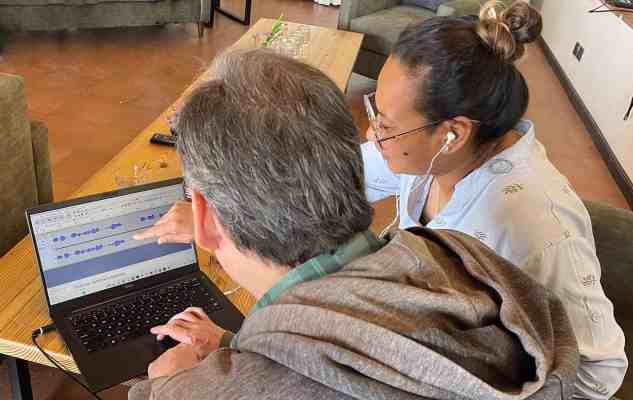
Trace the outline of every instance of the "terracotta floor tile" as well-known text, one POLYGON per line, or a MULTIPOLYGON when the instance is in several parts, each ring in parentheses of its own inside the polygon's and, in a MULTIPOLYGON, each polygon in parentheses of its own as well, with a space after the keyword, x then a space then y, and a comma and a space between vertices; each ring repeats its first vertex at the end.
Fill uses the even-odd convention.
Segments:
POLYGON ((108 152, 100 151, 100 149, 84 149, 80 151, 73 151, 71 156, 64 159, 57 163, 52 170, 54 180, 60 179, 67 183, 75 184, 77 188, 96 172, 112 158, 108 152))
POLYGON ((76 191, 78 187, 75 183, 71 182, 67 182, 62 179, 62 178, 55 179, 55 186, 53 187, 53 191, 54 201, 61 201, 67 199, 76 191))
POLYGON ((74 109, 72 117, 64 112, 56 112, 46 117, 44 121, 54 125, 48 131, 65 135, 65 131, 70 130, 74 131, 81 130, 85 132, 86 140, 91 140, 93 145, 100 145, 102 141, 105 143, 111 135, 118 136, 125 135, 131 139, 152 121, 160 112, 148 110, 140 104, 130 105, 130 101, 136 99, 132 93, 121 93, 121 97, 117 98, 103 94, 96 94, 91 91, 83 91, 76 95, 68 98, 62 104, 62 109, 74 109), (95 125, 105 128, 96 132, 90 129, 95 125))

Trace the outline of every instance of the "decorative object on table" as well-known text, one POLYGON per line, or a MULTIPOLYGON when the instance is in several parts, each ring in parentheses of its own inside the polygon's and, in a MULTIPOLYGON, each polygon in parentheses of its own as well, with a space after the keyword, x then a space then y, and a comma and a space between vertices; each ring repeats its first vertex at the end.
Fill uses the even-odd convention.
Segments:
POLYGON ((301 59, 307 59, 309 55, 309 47, 312 34, 312 30, 310 26, 306 25, 298 25, 291 29, 288 24, 283 21, 284 16, 282 14, 275 22, 272 27, 270 32, 258 33, 253 35, 255 47, 260 48, 269 48, 279 53, 292 58, 301 59))
POLYGON ((136 163, 131 166, 121 168, 115 172, 114 179, 117 188, 120 189, 129 187, 136 186, 143 184, 147 182, 147 177, 149 173, 149 169, 147 163, 137 164, 136 163))
POLYGON ((171 179, 177 177, 178 173, 174 168, 170 168, 170 163, 167 161, 169 157, 165 154, 161 154, 156 160, 139 162, 135 163, 130 166, 125 166, 120 168, 115 172, 114 177, 115 184, 118 189, 171 179))
POLYGON ((277 19, 273 25, 270 33, 266 34, 266 38, 262 44, 262 47, 270 47, 272 43, 276 40, 283 34, 286 29, 287 31, 287 25, 285 25, 283 21, 285 15, 281 14, 277 19))

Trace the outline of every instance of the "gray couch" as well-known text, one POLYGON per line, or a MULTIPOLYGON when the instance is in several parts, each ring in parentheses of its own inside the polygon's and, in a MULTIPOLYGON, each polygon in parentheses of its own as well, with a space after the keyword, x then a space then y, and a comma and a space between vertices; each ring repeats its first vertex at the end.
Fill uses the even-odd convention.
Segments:
POLYGON ((202 23, 209 22, 211 11, 211 0, 0 0, 0 30, 53 30, 142 26, 192 22, 198 23, 199 35, 202 35, 202 23))
POLYGON ((2 228, 0 232, 0 257, 26 235, 27 229, 24 211, 28 207, 53 201, 53 196, 50 163, 48 149, 48 133, 44 124, 28 120, 23 78, 17 76, 5 74, 0 74, 0 135, 4 140, 4 145, 0 147, 0 208, 2 212, 2 228))
MULTIPOLYGON (((630 362, 633 358, 633 222, 633 212, 608 206, 593 202, 585 202, 592 221, 597 250, 597 254, 602 266, 602 275, 601 279, 605 292, 614 305, 616 319, 624 332, 626 340, 625 350, 630 362)), ((622 399, 633 399, 633 372, 629 368, 623 384, 617 395, 622 399)))
MULTIPOLYGON (((339 14, 338 29, 345 30, 366 34, 356 63, 354 68, 354 72, 376 79, 398 37, 407 25, 420 22, 426 19, 437 16, 458 16, 474 14, 478 14, 481 2, 477 0, 446 0, 436 9, 416 6, 412 3, 424 4, 423 0, 344 0, 340 8, 339 14)), ((505 4, 512 1, 504 0, 505 4)))

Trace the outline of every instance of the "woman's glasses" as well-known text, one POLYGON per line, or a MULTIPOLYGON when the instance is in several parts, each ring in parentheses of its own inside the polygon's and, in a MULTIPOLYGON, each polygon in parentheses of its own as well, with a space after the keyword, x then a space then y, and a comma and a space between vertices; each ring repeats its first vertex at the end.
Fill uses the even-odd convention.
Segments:
POLYGON ((386 137, 386 131, 381 121, 377 118, 375 99, 375 92, 364 96, 364 102, 369 121, 370 127, 374 133, 375 137, 372 141, 378 144, 378 145, 382 150, 382 144, 387 141, 392 140, 405 135, 426 129, 439 124, 444 121, 433 122, 417 128, 391 136, 386 137))
MULTIPOLYGON (((364 95, 364 103, 369 121, 370 127, 374 134, 373 142, 377 143, 382 150, 382 144, 387 141, 395 139, 404 135, 419 132, 421 132, 426 129, 440 124, 445 121, 436 121, 411 130, 390 136, 386 136, 386 130, 379 119, 376 111, 377 109, 375 99, 376 92, 364 95)), ((470 120, 474 123, 480 123, 476 120, 470 120)))

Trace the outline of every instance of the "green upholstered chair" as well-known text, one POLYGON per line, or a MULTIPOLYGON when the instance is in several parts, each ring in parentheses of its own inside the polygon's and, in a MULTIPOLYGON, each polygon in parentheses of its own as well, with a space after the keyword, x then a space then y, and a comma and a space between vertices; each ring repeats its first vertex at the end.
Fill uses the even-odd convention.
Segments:
POLYGON ((0 136, 4 141, 4 145, 0 147, 0 209, 2 209, 2 228, 0 232, 0 257, 26 235, 27 231, 26 221, 24 212, 26 208, 39 204, 51 202, 53 198, 51 172, 48 150, 48 133, 44 124, 28 120, 23 78, 17 76, 5 74, 0 74, 0 136))
POLYGON ((203 23, 210 22, 211 12, 211 0, 0 0, 0 30, 55 30, 97 28, 126 27, 158 25, 163 25, 169 23, 197 23, 199 37, 203 34, 203 23))
MULTIPOLYGON (((603 204, 586 201, 585 204, 589 212, 592 222, 598 257, 602 267, 602 274, 601 281, 605 292, 614 305, 616 319, 624 332, 626 340, 625 351, 630 361, 633 354, 633 212, 608 206, 603 204)), ((623 384, 617 395, 620 399, 633 399, 633 374, 629 368, 623 384)))
MULTIPOLYGON (((481 2, 477 0, 446 0, 437 9, 414 6, 415 0, 343 0, 339 13, 338 29, 351 31, 366 34, 356 63, 354 68, 354 72, 376 79, 390 52, 392 47, 405 27, 413 23, 417 23, 436 16, 460 16, 474 14, 478 14, 481 2)), ((512 0, 504 0, 506 4, 512 0)))

